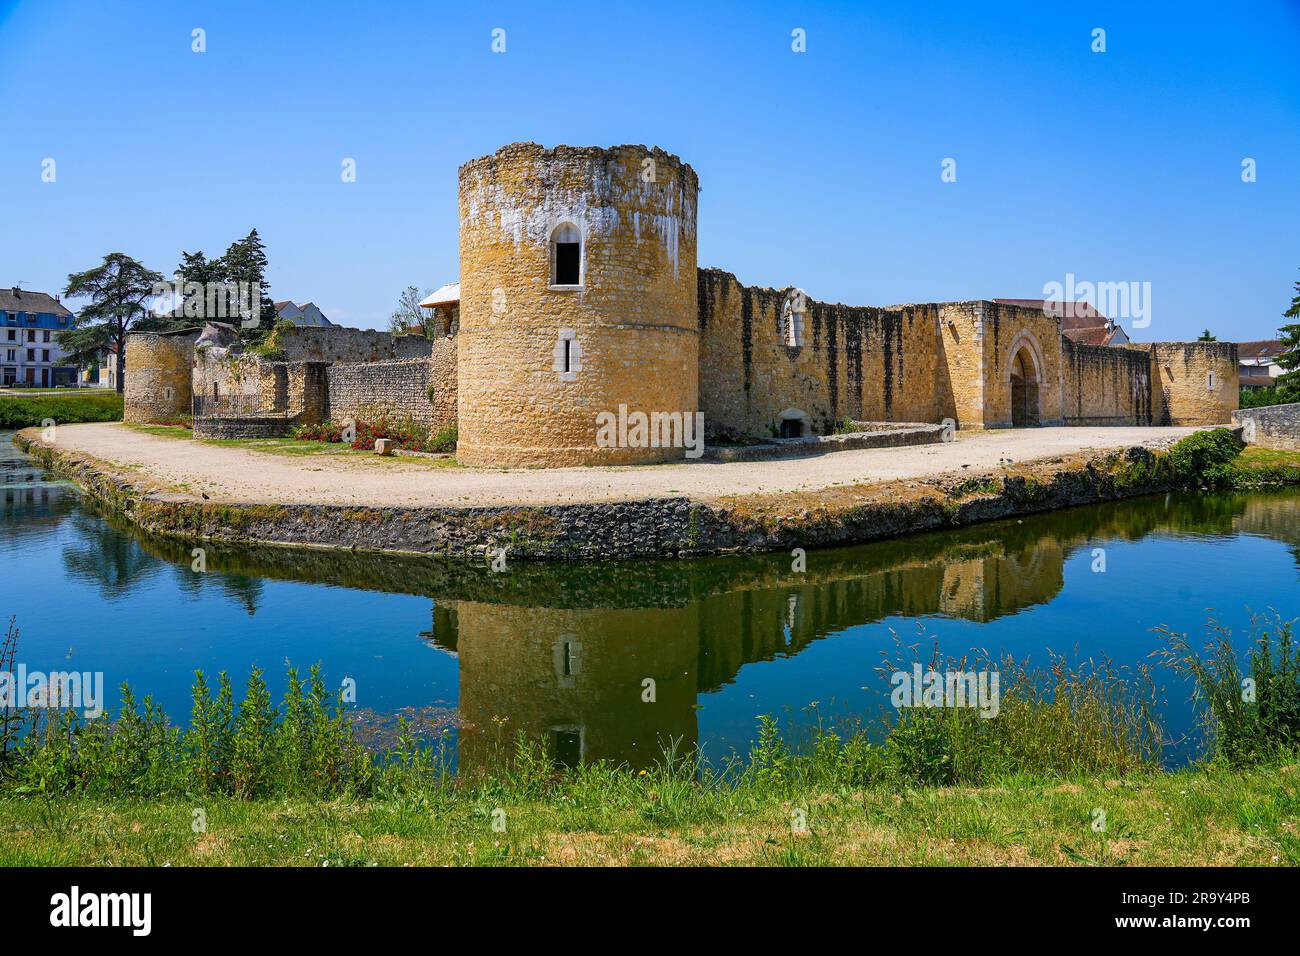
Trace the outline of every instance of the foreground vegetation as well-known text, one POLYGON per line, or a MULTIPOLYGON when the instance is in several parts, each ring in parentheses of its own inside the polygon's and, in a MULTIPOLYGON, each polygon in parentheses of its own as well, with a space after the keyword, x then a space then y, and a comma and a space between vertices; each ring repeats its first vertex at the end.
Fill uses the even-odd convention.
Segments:
POLYGON ((45 420, 53 420, 57 425, 90 422, 121 421, 123 412, 123 397, 115 392, 97 391, 86 393, 70 390, 38 395, 6 395, 0 392, 0 429, 17 429, 44 425, 45 420))
MULTIPOLYGON (((339 693, 327 689, 317 668, 302 676, 290 668, 285 698, 275 707, 262 674, 253 670, 238 707, 229 678, 196 676, 189 727, 178 729, 147 699, 138 703, 127 687, 116 719, 81 720, 73 711, 4 712, 0 728, 0 864, 257 864, 818 863, 1279 864, 1300 864, 1300 778, 1294 756, 1300 733, 1300 660, 1287 622, 1257 621, 1244 670, 1225 629, 1214 627, 1202 653, 1184 635, 1168 634, 1164 664, 1193 676, 1209 736, 1200 759, 1189 769, 1165 773, 1153 670, 1120 673, 1105 662, 1073 665, 1057 658, 1042 672, 1011 661, 930 661, 933 670, 999 671, 1002 692, 996 718, 963 708, 905 709, 881 731, 818 720, 803 739, 788 739, 765 717, 749 755, 718 765, 670 749, 656 766, 639 770, 602 763, 559 769, 540 746, 502 730, 495 759, 454 774, 443 741, 419 739, 405 724, 382 751, 364 747, 339 693)), ((12 625, 1 657, 11 659, 18 636, 12 625)))

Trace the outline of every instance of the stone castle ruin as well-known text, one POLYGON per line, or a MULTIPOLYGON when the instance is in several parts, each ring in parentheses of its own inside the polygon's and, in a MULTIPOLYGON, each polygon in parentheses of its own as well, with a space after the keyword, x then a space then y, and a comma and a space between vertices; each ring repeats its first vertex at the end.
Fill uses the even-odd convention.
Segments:
POLYGON ((240 351, 232 328, 215 325, 172 333, 133 333, 128 341, 125 387, 127 421, 159 420, 194 413, 196 435, 283 434, 296 423, 404 418, 436 431, 456 425, 460 463, 490 468, 652 463, 683 458, 682 433, 701 414, 709 443, 766 442, 806 450, 820 437, 858 427, 889 433, 890 423, 951 423, 962 429, 1072 425, 1226 425, 1239 402, 1236 344, 1215 342, 1081 345, 1062 334, 1061 318, 1041 309, 989 300, 873 307, 820 303, 796 288, 746 288, 730 273, 696 266, 698 178, 690 166, 658 149, 624 145, 607 149, 520 143, 467 163, 459 171, 461 281, 457 296, 440 298, 434 338, 333 327, 276 329, 273 348, 258 356, 240 351))

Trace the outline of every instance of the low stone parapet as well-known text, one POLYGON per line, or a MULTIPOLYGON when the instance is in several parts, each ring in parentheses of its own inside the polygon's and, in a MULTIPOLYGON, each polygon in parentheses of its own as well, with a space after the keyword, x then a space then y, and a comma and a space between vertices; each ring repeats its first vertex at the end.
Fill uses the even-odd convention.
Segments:
POLYGON ((1286 404, 1253 408, 1239 409, 1232 413, 1232 422, 1242 428, 1242 438, 1248 444, 1275 449, 1300 450, 1300 403, 1286 404))
POLYGON ((870 423, 871 427, 855 432, 822 436, 809 436, 774 440, 754 445, 711 447, 707 448, 704 456, 705 460, 729 462, 764 460, 800 457, 849 450, 931 444, 942 442, 945 426, 937 424, 915 423, 870 423))
POLYGON ((193 437, 198 438, 221 439, 263 438, 284 437, 288 435, 295 419, 284 415, 250 416, 212 416, 196 417, 193 421, 193 437))

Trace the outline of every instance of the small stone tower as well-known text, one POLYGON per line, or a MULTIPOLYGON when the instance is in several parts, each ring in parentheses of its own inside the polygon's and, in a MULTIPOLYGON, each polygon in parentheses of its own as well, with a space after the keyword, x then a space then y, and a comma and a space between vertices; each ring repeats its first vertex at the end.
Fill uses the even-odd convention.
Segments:
POLYGON ((612 447, 598 438, 597 417, 603 413, 695 413, 698 409, 698 338, 696 220, 698 178, 689 165, 655 147, 621 146, 608 149, 519 143, 463 165, 459 172, 461 308, 458 342, 458 459, 473 466, 536 467, 646 463, 682 458, 681 447, 612 447))
POLYGON ((195 343, 199 333, 196 328, 169 333, 130 332, 126 338, 124 389, 124 421, 139 423, 191 414, 192 400, 192 372, 195 356, 195 343))

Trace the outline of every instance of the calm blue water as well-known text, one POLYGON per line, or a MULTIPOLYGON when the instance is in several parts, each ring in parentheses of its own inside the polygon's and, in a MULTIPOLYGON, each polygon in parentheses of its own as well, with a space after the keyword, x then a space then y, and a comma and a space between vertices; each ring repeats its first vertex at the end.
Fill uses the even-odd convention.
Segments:
MULTIPOLYGON (((18 657, 29 669, 103 671, 113 704, 123 680, 182 721, 188 716, 193 671, 228 671, 240 681, 256 663, 280 686, 285 662, 321 664, 329 683, 355 678, 358 706, 381 722, 401 712, 432 728, 449 727, 465 761, 479 758, 491 741, 524 729, 586 759, 604 756, 640 764, 656 758, 666 738, 699 744, 714 758, 749 747, 758 713, 801 721, 810 703, 834 715, 876 715, 889 696, 880 656, 923 639, 925 650, 907 659, 929 660, 931 643, 955 657, 976 648, 1047 662, 1047 651, 1137 665, 1159 646, 1154 625, 1201 633, 1209 615, 1243 631, 1253 610, 1300 616, 1297 551, 1300 540, 1300 497, 1290 494, 1155 497, 849 549, 809 553, 806 574, 791 573, 788 556, 571 566, 517 564, 505 575, 434 559, 404 559, 207 545, 207 572, 191 571, 190 545, 148 539, 102 517, 69 486, 49 480, 0 435, 0 578, 4 583, 0 611, 21 627, 18 657), (1105 572, 1093 571, 1095 548, 1104 549, 1105 572), (655 702, 642 700, 646 678, 655 681, 655 702)), ((1194 728, 1185 686, 1167 678, 1167 726, 1177 736, 1194 728)))

